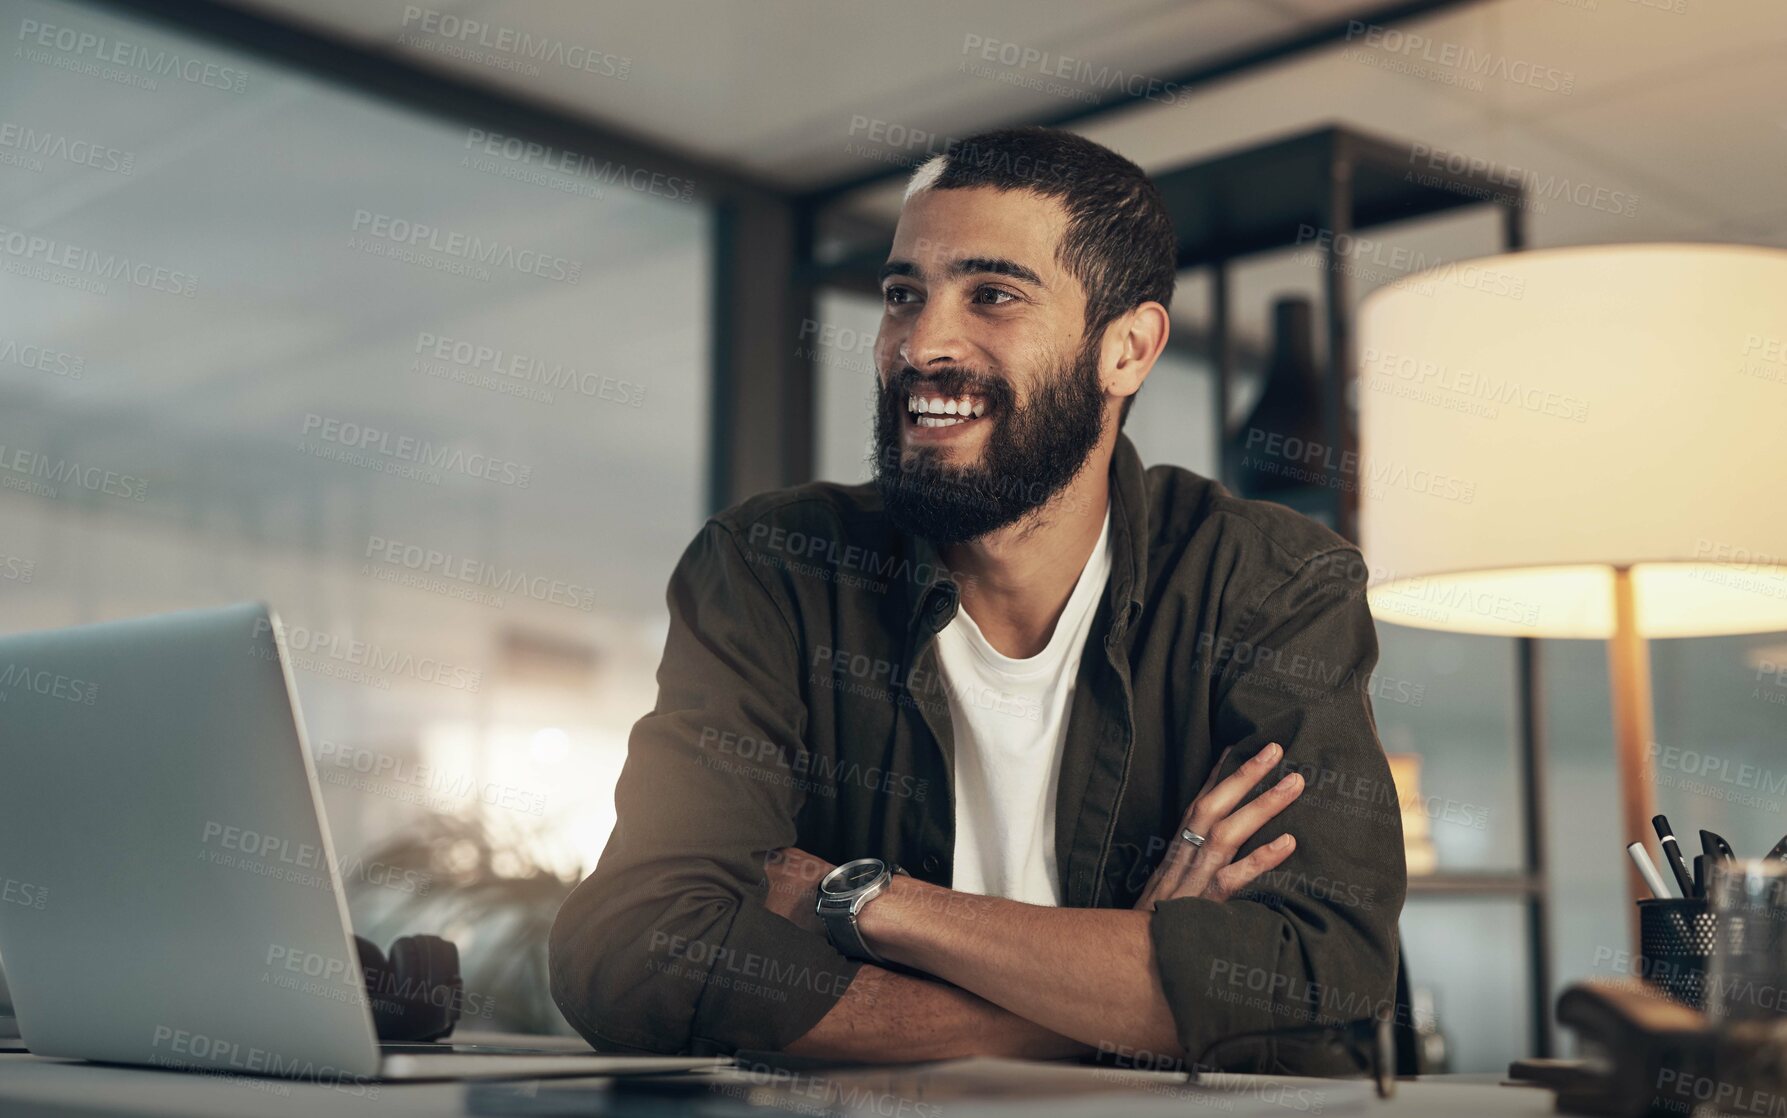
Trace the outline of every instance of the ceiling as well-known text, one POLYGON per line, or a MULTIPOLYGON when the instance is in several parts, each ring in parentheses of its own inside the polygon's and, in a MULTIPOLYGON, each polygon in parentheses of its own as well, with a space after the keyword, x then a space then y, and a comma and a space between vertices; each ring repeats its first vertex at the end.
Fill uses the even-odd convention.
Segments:
MULTIPOLYGON (((441 0, 429 7, 388 0, 237 0, 238 5, 573 113, 617 131, 794 190, 810 190, 913 164, 917 157, 986 126, 1045 119, 1115 99, 1110 75, 1162 81, 1348 20, 1340 39, 1164 97, 1115 106, 1071 125, 1154 172, 1334 121, 1480 160, 1529 184, 1529 244, 1537 246, 1655 240, 1705 240, 1787 245, 1787 98, 1777 64, 1787 46, 1787 5, 1775 0, 1482 0, 1380 25, 1373 14, 1404 5, 1362 0, 1103 0, 987 0, 971 5, 670 0, 650 5, 562 0, 441 0), (499 50, 474 59, 445 53, 459 28, 450 17, 483 24, 483 37, 526 34, 558 50, 602 53, 624 78, 542 62, 520 72, 499 50), (1411 50, 1398 32, 1423 37, 1411 50)), ((1399 245, 1434 258, 1478 256, 1498 249, 1494 224, 1483 213, 1394 233, 1399 245)), ((898 217, 900 175, 850 197, 846 206, 884 225, 898 217)), ((1311 286, 1307 262, 1265 261, 1241 287, 1311 286)), ((1191 334, 1204 326, 1205 287, 1197 275, 1183 281, 1174 318, 1191 334)), ((1265 300, 1239 299, 1242 338, 1265 330, 1265 300)), ((1362 266, 1357 277, 1360 295, 1400 273, 1362 266)))
POLYGON ((872 168, 849 149, 873 121, 943 137, 1114 99, 1115 71, 1161 80, 1324 24, 1401 5, 1379 0, 1053 0, 981 0, 972 4, 887 5, 858 0, 827 4, 804 0, 673 0, 644 4, 615 0, 441 0, 425 6, 392 0, 237 0, 244 7, 504 90, 788 187, 815 187, 872 168), (501 37, 525 34, 563 60, 608 55, 585 70, 563 62, 516 63, 501 37), (1021 88, 1014 80, 1069 75, 1054 91, 1021 88), (481 42, 499 45, 476 58, 448 52, 481 42), (1000 78, 964 71, 967 63, 981 64, 1000 78), (1113 71, 1076 68, 1075 61, 1113 71), (1016 54, 1019 66, 998 63, 1016 54))
POLYGON ((1074 126, 1152 169, 1333 119, 1530 169, 1638 193, 1645 216, 1619 227, 1621 233, 1661 233, 1780 242, 1787 225, 1787 97, 1777 66, 1787 39, 1787 6, 1773 0, 1482 0, 1380 28, 1371 19, 1384 0, 1004 0, 918 6, 800 0, 663 0, 647 5, 614 0, 442 0, 421 7, 399 0, 239 0, 237 4, 511 92, 788 187, 809 188, 864 174, 883 161, 861 149, 912 150, 872 139, 898 129, 945 138, 1111 100, 1112 82, 1073 62, 1163 81, 1319 26, 1352 19, 1369 28, 1336 43, 1206 85, 1176 105, 1146 100, 1074 126), (524 72, 446 53, 450 15, 486 25, 485 36, 526 33, 558 48, 608 54, 624 78, 543 62, 524 72), (1474 51, 1499 66, 1472 88, 1445 52, 1474 51), (1427 37, 1426 48, 1399 54, 1378 32, 1402 29, 1427 37), (1568 79, 1562 91, 1523 85, 1518 78, 1537 69, 1568 79), (1396 66, 1433 58, 1427 76, 1397 71, 1396 66), (1065 76, 1046 90, 1015 83, 1048 79, 1050 66, 1065 76), (1021 50, 1043 59, 1010 67, 998 61, 1021 50))

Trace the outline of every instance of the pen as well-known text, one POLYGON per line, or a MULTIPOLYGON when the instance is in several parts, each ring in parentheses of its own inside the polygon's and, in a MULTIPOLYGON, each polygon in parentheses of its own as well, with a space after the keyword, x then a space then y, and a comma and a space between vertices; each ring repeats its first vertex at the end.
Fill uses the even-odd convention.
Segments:
POLYGON ((1653 861, 1649 856, 1642 843, 1634 842, 1627 846, 1627 852, 1655 898, 1669 898, 1669 892, 1653 861))
POLYGON ((1734 860, 1734 852, 1726 840, 1721 835, 1702 829, 1700 833, 1703 849, 1710 864, 1718 860, 1734 860))
POLYGON ((1777 859, 1787 861, 1787 836, 1783 836, 1781 840, 1771 849, 1766 857, 1771 860, 1777 859))
POLYGON ((1693 873, 1694 897, 1704 898, 1706 894, 1706 869, 1708 858, 1704 855, 1696 855, 1693 860, 1693 873))
POLYGON ((1653 818, 1653 826, 1658 836, 1664 860, 1668 865, 1684 898, 1693 896, 1692 887, 1692 880, 1680 850, 1679 844, 1665 815, 1659 814, 1653 818))

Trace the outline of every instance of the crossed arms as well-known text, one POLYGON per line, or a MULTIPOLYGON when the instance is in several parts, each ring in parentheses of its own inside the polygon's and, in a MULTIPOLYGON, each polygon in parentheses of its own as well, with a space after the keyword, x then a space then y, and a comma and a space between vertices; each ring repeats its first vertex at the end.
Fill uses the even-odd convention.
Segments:
MULTIPOLYGON (((1149 921, 1156 901, 1193 896, 1223 903, 1292 855, 1296 840, 1287 833, 1236 860, 1239 848, 1302 792, 1304 779, 1294 771, 1251 800, 1249 794, 1283 756, 1274 742, 1220 780, 1221 760, 1187 810, 1181 826, 1207 838, 1200 848, 1174 835, 1134 910, 1058 908, 959 893, 903 875, 863 910, 859 928, 876 955, 932 976, 933 980, 866 965, 833 1009, 787 1050, 797 1054, 852 1060, 944 1058, 969 1054, 1043 1058, 1125 1048, 1182 1059, 1199 1055, 1181 1053, 1175 1020, 1156 971, 1149 921)), ((817 883, 833 866, 794 847, 770 856, 768 908, 823 935, 812 909, 817 883)))
MULTIPOLYGON (((550 934, 550 982, 565 1018, 599 1050, 709 1054, 759 1049, 907 1057, 978 1053, 1067 1054, 1106 1044, 1190 1057, 1223 1036, 1355 1012, 1393 986, 1396 918, 1406 888, 1397 805, 1362 684, 1376 660, 1375 638, 1362 600, 1308 564, 1233 607, 1234 635, 1248 651, 1183 687, 1212 690, 1207 739, 1234 745, 1190 807, 1192 829, 1214 840, 1196 859, 1174 829, 1137 910, 1046 908, 975 897, 908 880, 867 906, 864 932, 876 953, 922 974, 917 977, 845 959, 815 930, 806 889, 825 865, 799 849, 836 861, 869 853, 899 856, 900 830, 881 818, 892 811, 937 813, 937 805, 901 801, 839 781, 835 799, 809 800, 790 761, 807 741, 841 723, 834 692, 802 693, 810 671, 795 623, 825 617, 823 603, 794 601, 821 589, 758 572, 741 550, 741 532, 713 519, 689 546, 668 588, 671 614, 655 708, 635 725, 615 797, 618 821, 597 868, 567 899, 550 934), (1346 670, 1333 684, 1264 669, 1265 649, 1286 665, 1315 659, 1346 670), (1262 843, 1285 826, 1298 835, 1294 847, 1275 851, 1262 843), (1276 740, 1286 751, 1278 761, 1248 757, 1276 740), (723 751, 724 733, 768 746, 723 751), (1281 771, 1298 771, 1308 784, 1276 784, 1281 771), (1231 773, 1246 763, 1260 766, 1231 786, 1231 773), (1245 801, 1266 775, 1273 787, 1245 801)), ((1153 790, 1167 779, 1159 745, 1137 755, 1137 788, 1153 790)), ((1208 746, 1194 743, 1172 761, 1196 759, 1208 746)))

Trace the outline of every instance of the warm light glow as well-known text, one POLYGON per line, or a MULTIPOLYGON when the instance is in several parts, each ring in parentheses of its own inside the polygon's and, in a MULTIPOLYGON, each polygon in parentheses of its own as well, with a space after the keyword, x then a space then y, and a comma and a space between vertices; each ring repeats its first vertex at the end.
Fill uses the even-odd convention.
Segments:
POLYGON ((570 748, 570 739, 566 731, 557 727, 547 727, 536 731, 531 740, 531 753, 537 763, 548 766, 555 764, 566 756, 570 748))
MULTIPOLYGON (((1408 626, 1487 635, 1609 639, 1614 633, 1613 570, 1603 565, 1466 572, 1392 580, 1373 587, 1368 596, 1375 618, 1408 626)), ((1670 638, 1787 630, 1787 568, 1684 563, 1639 565, 1632 570, 1641 637, 1670 638)))
POLYGON ((496 725, 481 733, 476 725, 464 722, 441 722, 425 728, 421 741, 422 762, 438 775, 438 785, 454 794, 431 806, 454 814, 477 815, 498 847, 512 854, 509 870, 530 862, 566 876, 581 877, 593 868, 615 824, 613 791, 626 756, 626 735, 591 728, 496 725))
POLYGON ((1787 251, 1746 246, 1673 244, 1582 247, 1497 256, 1397 281, 1368 296, 1359 318, 1360 522, 1374 614, 1385 622, 1497 635, 1603 638, 1613 635, 1613 567, 1631 568, 1639 633, 1652 638, 1787 630, 1787 459, 1779 450, 1787 393, 1787 251))

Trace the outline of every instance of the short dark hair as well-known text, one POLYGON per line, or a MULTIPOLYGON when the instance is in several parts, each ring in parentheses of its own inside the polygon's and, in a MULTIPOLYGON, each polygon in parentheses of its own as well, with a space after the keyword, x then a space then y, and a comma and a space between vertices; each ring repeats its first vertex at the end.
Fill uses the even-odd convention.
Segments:
MULTIPOLYGON (((1138 165, 1103 146, 1069 131, 1032 126, 984 132, 953 142, 944 153, 918 168, 908 189, 957 189, 986 186, 1001 190, 1023 190, 1061 201, 1068 214, 1068 226, 1057 252, 1057 261, 1080 281, 1088 299, 1084 327, 1090 345, 1116 317, 1150 300, 1169 307, 1176 283, 1177 240, 1160 192, 1138 165)), ((1126 398, 1120 414, 1120 427, 1135 400, 1126 398)))

